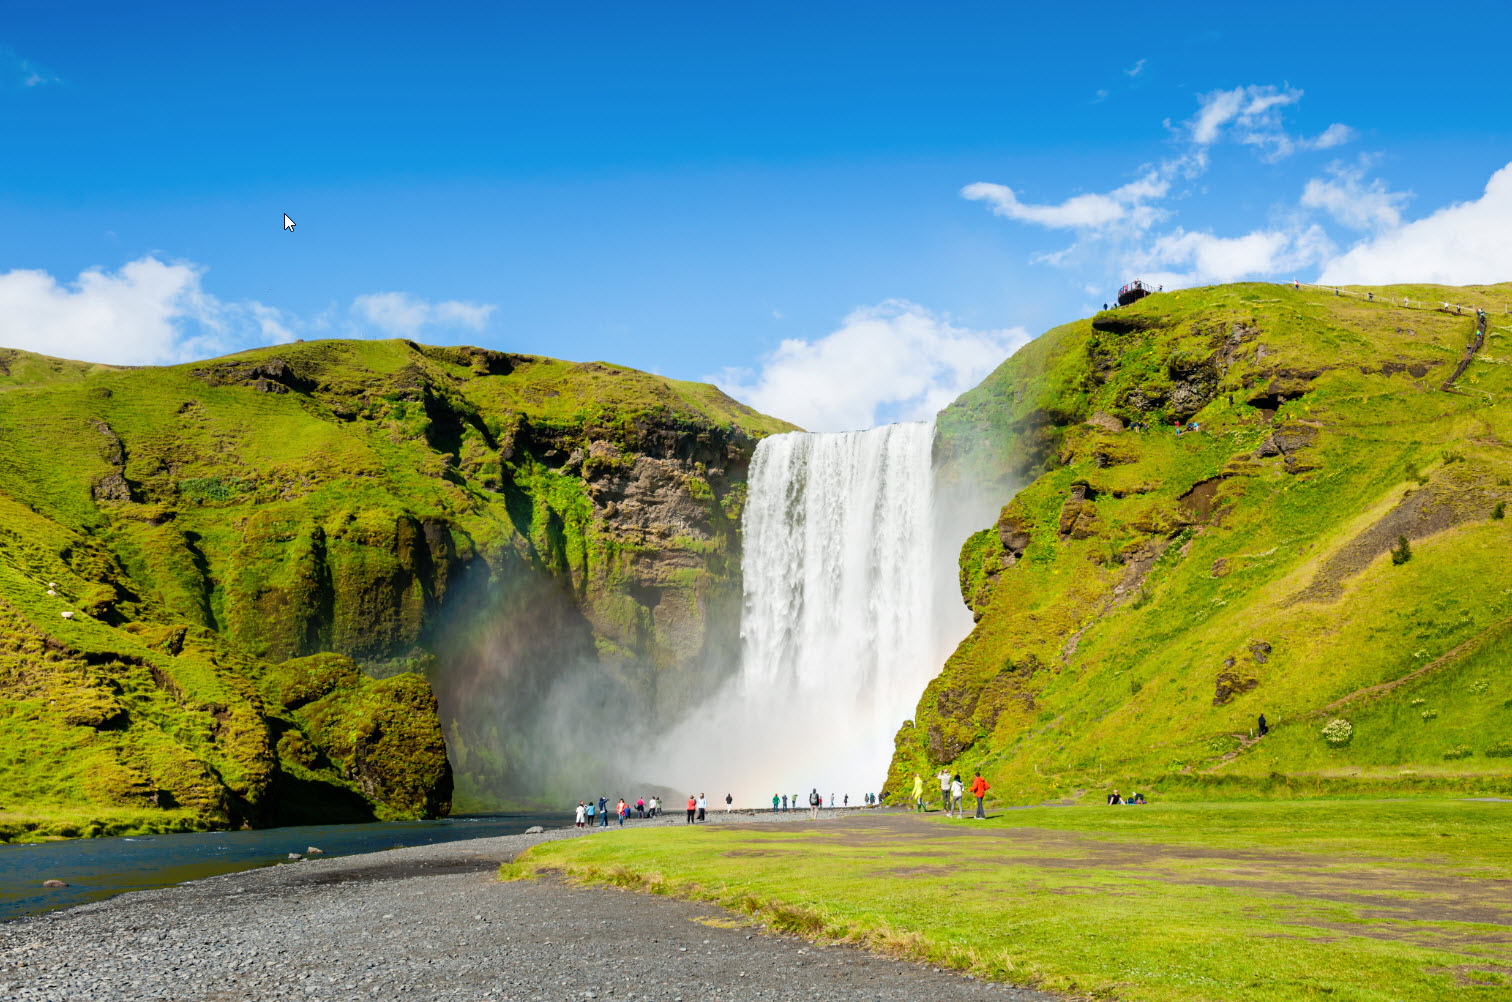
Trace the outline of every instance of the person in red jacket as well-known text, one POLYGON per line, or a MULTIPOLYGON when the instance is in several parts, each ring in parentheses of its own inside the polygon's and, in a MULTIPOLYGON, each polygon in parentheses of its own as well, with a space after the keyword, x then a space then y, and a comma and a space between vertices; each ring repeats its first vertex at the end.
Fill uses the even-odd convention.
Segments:
POLYGON ((687 819, 686 823, 693 824, 696 810, 696 798, 691 794, 687 803, 687 819))
POLYGON ((989 784, 982 776, 978 769, 969 790, 976 799, 977 803, 975 818, 985 820, 984 803, 985 795, 989 788, 989 784))

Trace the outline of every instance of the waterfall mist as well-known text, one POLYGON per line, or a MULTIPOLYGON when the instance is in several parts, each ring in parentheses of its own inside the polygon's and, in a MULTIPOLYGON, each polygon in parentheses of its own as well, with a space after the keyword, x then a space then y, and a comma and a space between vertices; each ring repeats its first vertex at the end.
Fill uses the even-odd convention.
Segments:
POLYGON ((650 778, 708 791, 712 797, 734 792, 738 804, 766 803, 773 793, 860 794, 879 791, 891 757, 895 733, 957 642, 969 631, 972 619, 960 601, 954 559, 967 532, 937 506, 932 466, 933 422, 890 425, 862 432, 777 435, 761 441, 750 468, 742 537, 744 591, 741 670, 714 698, 663 736, 638 768, 650 778))

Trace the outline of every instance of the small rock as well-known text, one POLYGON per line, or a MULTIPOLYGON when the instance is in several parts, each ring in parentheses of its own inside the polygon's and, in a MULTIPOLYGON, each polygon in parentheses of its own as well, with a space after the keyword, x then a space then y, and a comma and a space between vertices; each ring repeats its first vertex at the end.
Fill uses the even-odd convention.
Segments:
POLYGON ((297 860, 301 858, 301 854, 292 852, 288 854, 287 858, 291 860, 297 860))
POLYGON ((529 828, 524 833, 528 835, 539 834, 544 834, 545 830, 543 826, 536 825, 529 828))
POLYGON ((46 593, 47 596, 52 597, 58 596, 56 590, 49 588, 46 593))
POLYGON ((48 589, 55 589, 57 586, 57 582, 48 582, 48 589))
POLYGON ((45 888, 62 888, 70 886, 67 883, 61 880, 53 879, 50 879, 43 881, 42 886, 45 888))
POLYGON ((320 848, 311 846, 306 849, 306 854, 311 855, 317 854, 321 854, 324 852, 320 848))
POLYGON ((64 619, 69 620, 73 619, 74 615, 73 611, 61 611, 60 616, 64 619))

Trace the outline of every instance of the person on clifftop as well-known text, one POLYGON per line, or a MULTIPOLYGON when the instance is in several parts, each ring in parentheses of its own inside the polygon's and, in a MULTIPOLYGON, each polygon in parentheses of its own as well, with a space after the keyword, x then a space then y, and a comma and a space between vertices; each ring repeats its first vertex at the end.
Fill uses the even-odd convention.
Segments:
POLYGON ((978 770, 970 787, 971 794, 976 798, 977 804, 974 819, 985 820, 984 803, 985 795, 990 786, 978 770))

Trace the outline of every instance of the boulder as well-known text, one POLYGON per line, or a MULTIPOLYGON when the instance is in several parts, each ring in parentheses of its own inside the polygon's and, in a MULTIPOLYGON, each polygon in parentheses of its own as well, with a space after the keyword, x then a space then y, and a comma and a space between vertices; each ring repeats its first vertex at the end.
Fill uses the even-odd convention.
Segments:
POLYGON ((529 827, 524 833, 528 835, 541 834, 545 834, 545 827, 538 825, 529 827))
POLYGON ((45 888, 64 888, 69 886, 67 883, 61 880, 53 879, 50 879, 43 881, 42 886, 45 888))

